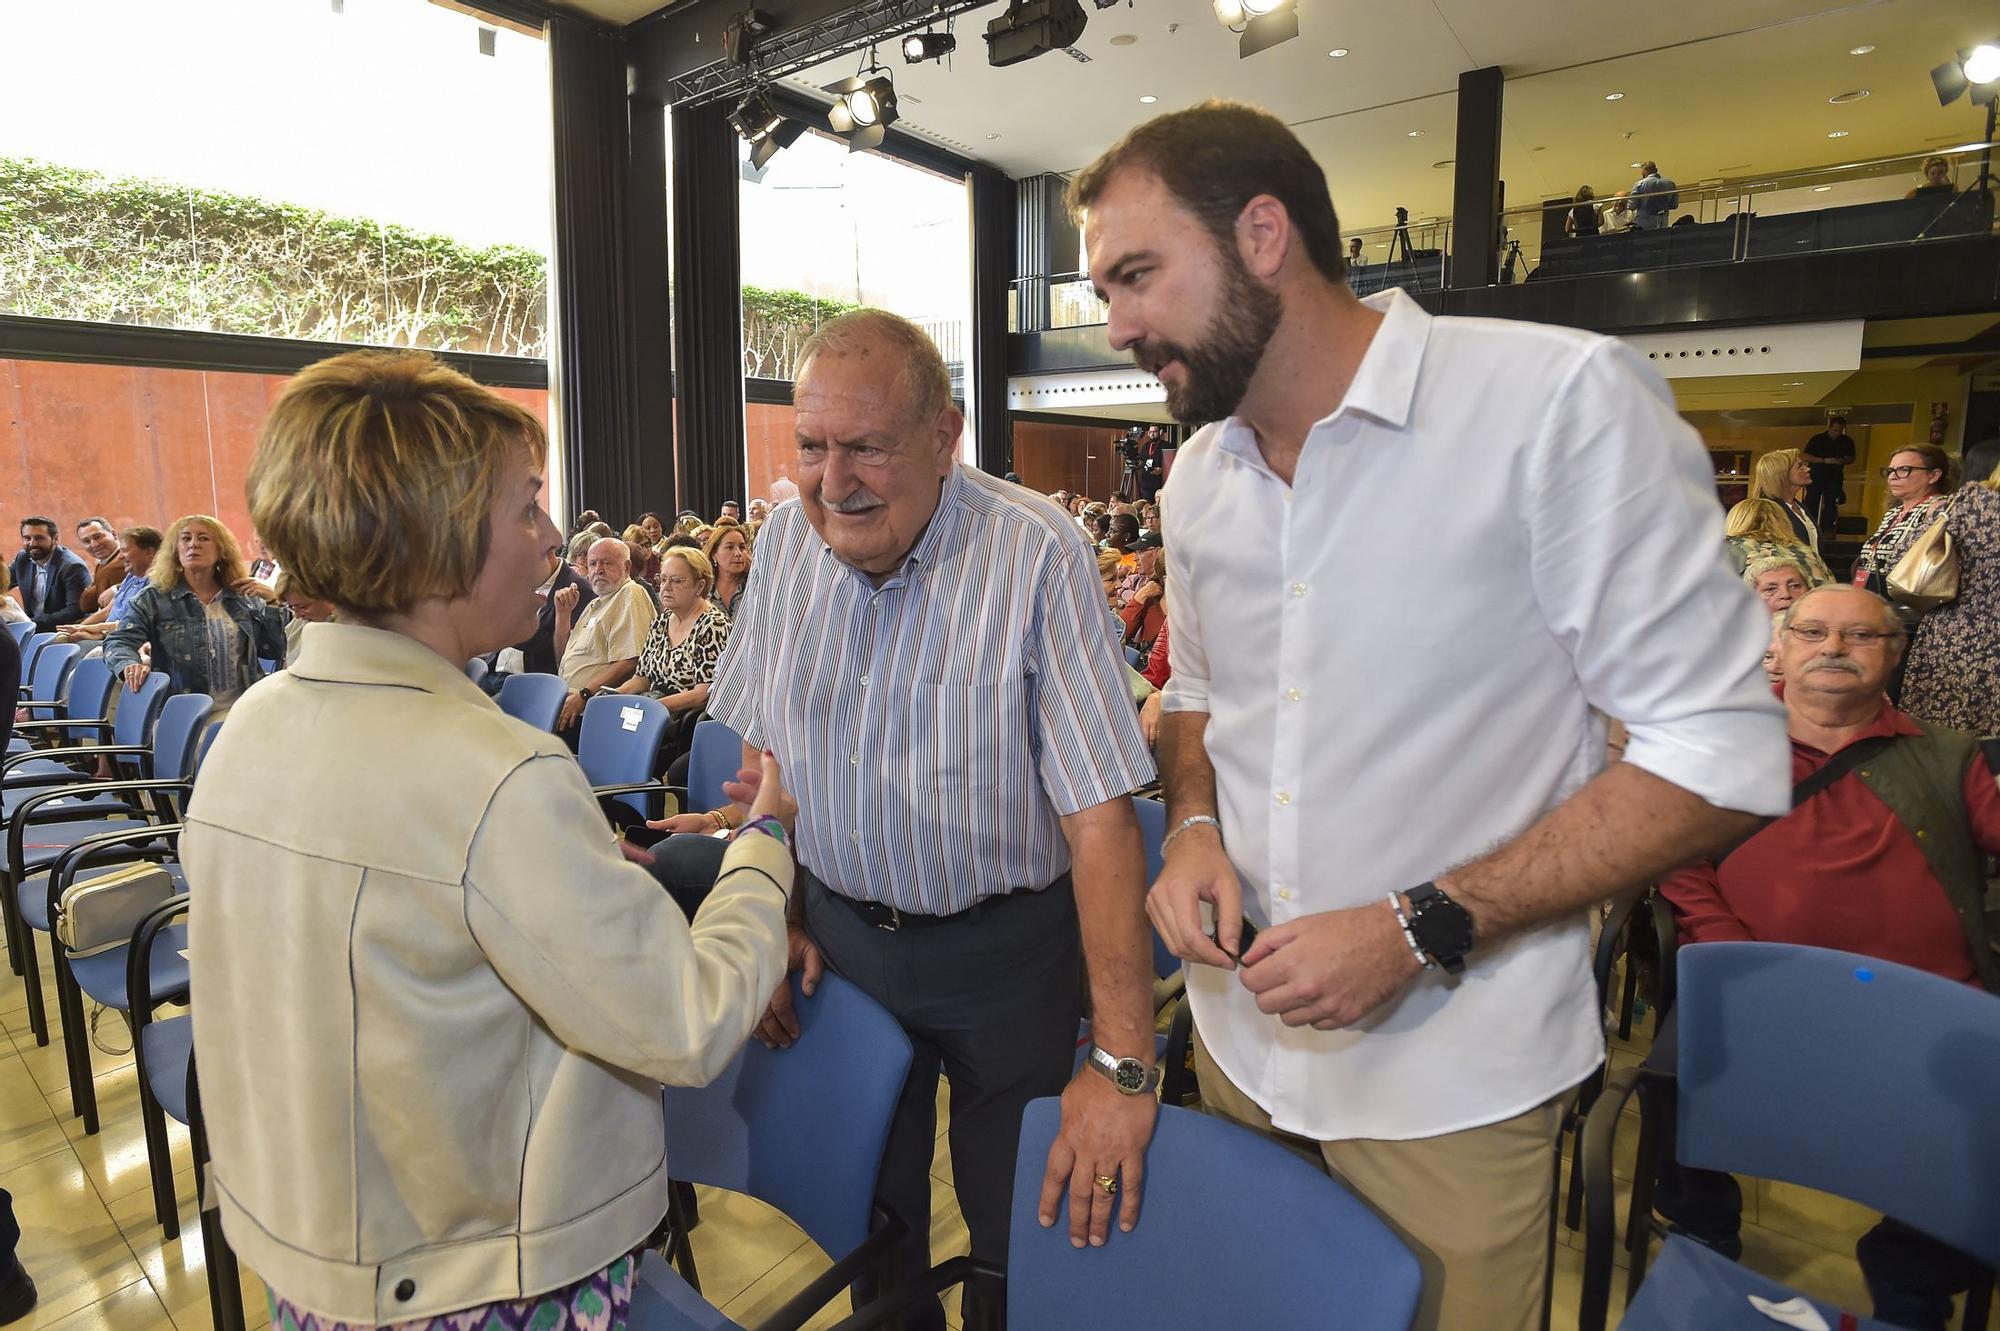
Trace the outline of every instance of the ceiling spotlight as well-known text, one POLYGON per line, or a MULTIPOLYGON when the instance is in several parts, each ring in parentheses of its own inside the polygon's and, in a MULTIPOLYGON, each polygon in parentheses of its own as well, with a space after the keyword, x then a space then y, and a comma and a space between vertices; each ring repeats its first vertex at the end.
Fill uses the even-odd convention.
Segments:
POLYGON ((1957 51, 1956 58, 1933 69, 1930 73, 1941 106, 1948 105, 1969 92, 1972 101, 1978 104, 1993 105, 2000 90, 2000 44, 1984 43, 1970 49, 1957 51))
POLYGON ((1329 56, 1335 58, 1341 58, 1349 55, 1349 48, 1334 48, 1328 52, 1329 56))
POLYGON ((1604 95, 1603 100, 1610 102, 1618 101, 1623 99, 1625 95, 1621 92, 1613 92, 1604 95))
POLYGON ((1148 94, 1140 96, 1139 101, 1143 104, 1150 105, 1158 103, 1159 98, 1154 95, 1148 94))
POLYGON ((1871 44, 1861 44, 1850 49, 1850 55, 1857 56, 1865 55, 1873 52, 1877 49, 1875 45, 1871 44))
POLYGON ((1837 130, 1828 133, 1827 137, 1831 139, 1837 139, 1849 136, 1849 131, 1841 130, 1837 130))
POLYGON ((1813 187, 1812 192, 1829 192, 1834 187, 1831 185, 1821 185, 1813 187))
POLYGON ((941 59, 955 51, 956 37, 950 32, 926 31, 907 35, 903 38, 902 49, 906 62, 912 64, 941 59))
POLYGON ((761 170, 779 151, 792 145, 803 133, 806 127, 803 122, 788 119, 777 112, 770 100, 767 90, 760 87, 752 90, 728 115, 730 124, 751 148, 750 163, 753 170, 761 170))
POLYGON ((1635 161, 1628 164, 1631 169, 1638 169, 1642 167, 1642 162, 1635 161))
MULTIPOLYGON (((1300 32, 1295 0, 1211 0, 1218 22, 1240 34, 1238 58, 1246 58, 1297 37, 1300 32)), ((1338 56, 1347 54, 1346 48, 1339 48, 1329 54, 1338 56)))
POLYGON ((1866 99, 1871 95, 1868 89, 1855 89, 1832 96, 1828 99, 1830 104, 1839 105, 1851 104, 1866 99))
POLYGON ((1426 132, 1420 129, 1407 132, 1407 137, 1414 138, 1424 137, 1426 132))
POLYGON ((747 65, 753 60, 758 40, 773 29, 774 23, 769 15, 754 9, 748 9, 732 17, 725 28, 723 37, 725 56, 732 65, 747 65))
POLYGON ((1135 44, 1139 40, 1135 34, 1127 33, 1113 35, 1109 40, 1109 44, 1113 46, 1127 46, 1135 44))
POLYGON ((1081 36, 1088 22, 1087 14, 1075 0, 1011 0, 1005 13, 989 22, 984 37, 988 47, 989 64, 995 67, 1011 66, 1048 52, 1069 47, 1081 36))
POLYGON ((898 118, 896 93, 887 71, 871 66, 851 78, 825 87, 825 91, 835 94, 838 99, 828 111, 828 125, 832 132, 846 140, 851 152, 879 147, 886 138, 886 128, 898 118))

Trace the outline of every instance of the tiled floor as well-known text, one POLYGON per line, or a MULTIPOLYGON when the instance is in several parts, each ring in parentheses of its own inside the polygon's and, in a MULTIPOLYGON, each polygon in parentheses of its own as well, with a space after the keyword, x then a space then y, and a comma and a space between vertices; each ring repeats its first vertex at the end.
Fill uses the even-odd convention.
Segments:
MULTIPOLYGON (((153 1219, 131 1056, 92 1055, 104 1130, 88 1138, 71 1114, 60 1042, 38 1049, 29 1033, 21 980, 0 971, 0 1186, 12 1193, 23 1232, 21 1259, 40 1287, 41 1301, 27 1327, 74 1331, 209 1331, 210 1317, 186 1134, 171 1127, 183 1237, 167 1242, 153 1219)), ((755 1325, 828 1262, 789 1219, 747 1198, 703 1190, 694 1247, 706 1295, 738 1324, 755 1325)), ((1785 1184, 1746 1180, 1745 1261, 1757 1269, 1826 1300, 1865 1312, 1869 1303, 1851 1254, 1854 1239, 1875 1222, 1872 1213, 1838 1199, 1785 1184)), ((946 1118, 941 1087, 931 1248, 936 1261, 968 1250, 942 1139, 946 1118)), ((1554 1328, 1574 1328, 1583 1265, 1581 1236, 1559 1227, 1554 1328)), ((1635 1151, 1636 1118, 1627 1118, 1617 1158, 1621 1209, 1635 1151)), ((268 1323, 261 1283, 243 1272, 248 1331, 268 1323)), ((1613 1063, 1628 1066, 1644 1052, 1644 1038, 1614 1044, 1613 1063)), ((846 1310, 844 1298, 808 1325, 829 1326, 846 1310)), ((114 1046, 124 1044, 123 1024, 107 1020, 100 1028, 114 1046)), ((948 1321, 958 1331, 956 1294, 947 1303, 948 1321)), ((1622 1296, 1622 1271, 1613 1298, 1614 1311, 1622 1296)))

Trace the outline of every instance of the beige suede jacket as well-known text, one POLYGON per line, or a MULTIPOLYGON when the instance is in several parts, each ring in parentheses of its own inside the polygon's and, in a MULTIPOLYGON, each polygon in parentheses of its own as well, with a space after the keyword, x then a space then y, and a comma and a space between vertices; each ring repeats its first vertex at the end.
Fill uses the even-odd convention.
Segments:
POLYGON ((403 1321, 546 1292, 598 1270, 643 1241, 669 1205, 660 1084, 703 1085, 737 1053, 785 970, 785 908, 794 870, 785 847, 763 834, 739 838, 693 926, 645 870, 625 862, 575 760, 557 739, 507 717, 457 669, 410 638, 358 626, 316 623, 305 630, 299 660, 243 697, 205 760, 182 851, 192 898, 190 955, 196 1054, 221 1215, 230 1242, 277 1294, 323 1316, 362 1325, 403 1321))

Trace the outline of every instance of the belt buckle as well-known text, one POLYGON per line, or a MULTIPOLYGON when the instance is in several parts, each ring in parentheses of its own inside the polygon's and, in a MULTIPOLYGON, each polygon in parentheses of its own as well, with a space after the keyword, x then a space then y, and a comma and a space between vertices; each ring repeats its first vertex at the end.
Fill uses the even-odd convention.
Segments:
POLYGON ((889 918, 886 922, 877 920, 875 927, 886 932, 899 932, 901 927, 901 913, 893 904, 883 903, 884 908, 888 911, 889 918))

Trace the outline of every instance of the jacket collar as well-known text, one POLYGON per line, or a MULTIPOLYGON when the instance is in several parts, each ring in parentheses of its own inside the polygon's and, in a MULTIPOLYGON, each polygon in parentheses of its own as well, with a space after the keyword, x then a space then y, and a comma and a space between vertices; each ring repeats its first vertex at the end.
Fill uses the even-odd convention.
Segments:
POLYGON ((318 623, 304 626, 295 658, 286 667, 294 677, 332 683, 408 688, 435 694, 485 702, 485 694, 458 668, 412 638, 397 633, 354 624, 318 623))

